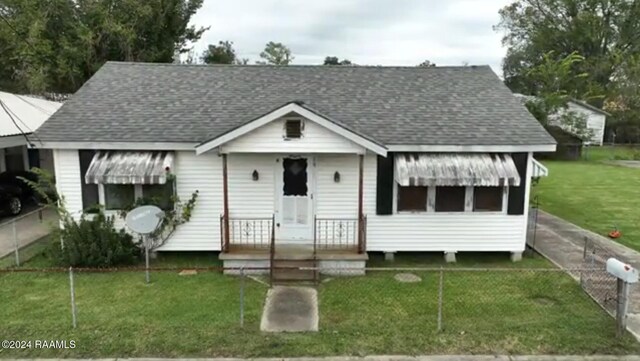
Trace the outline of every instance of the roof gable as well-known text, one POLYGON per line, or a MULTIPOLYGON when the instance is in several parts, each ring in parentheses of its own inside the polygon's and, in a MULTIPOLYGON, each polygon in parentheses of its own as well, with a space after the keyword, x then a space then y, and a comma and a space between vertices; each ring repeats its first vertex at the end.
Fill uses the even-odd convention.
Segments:
POLYGON ((319 113, 299 102, 292 102, 286 104, 221 135, 203 142, 196 147, 196 153, 201 154, 215 148, 222 146, 274 121, 282 118, 292 113, 297 114, 331 131, 368 150, 380 155, 386 156, 387 151, 385 147, 367 137, 352 130, 336 121, 320 115, 319 113))

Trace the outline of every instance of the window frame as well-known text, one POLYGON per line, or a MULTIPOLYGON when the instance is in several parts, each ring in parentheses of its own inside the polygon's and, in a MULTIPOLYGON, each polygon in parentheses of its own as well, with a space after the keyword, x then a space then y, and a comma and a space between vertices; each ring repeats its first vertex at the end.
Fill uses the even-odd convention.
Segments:
POLYGON ((399 211, 397 207, 398 203, 398 190, 400 186, 397 181, 394 180, 392 210, 392 214, 420 214, 443 215, 470 215, 474 214, 481 215, 506 215, 508 206, 509 186, 503 186, 502 211, 473 211, 474 190, 474 186, 465 186, 465 207, 464 211, 456 212, 436 212, 435 210, 436 190, 437 186, 428 186, 427 199, 427 211, 399 211))
POLYGON ((478 188, 498 188, 502 189, 501 198, 501 208, 499 211, 495 210, 476 210, 475 203, 475 187, 470 187, 472 188, 471 192, 472 192, 471 202, 472 202, 471 206, 471 210, 473 213, 490 214, 499 214, 506 213, 506 208, 508 205, 508 191, 509 187, 499 187, 501 186, 495 187, 482 187, 478 186, 478 188))
MULTIPOLYGON (((105 188, 105 184, 99 184, 98 193, 99 203, 102 208, 107 212, 115 213, 120 211, 123 209, 107 209, 106 206, 105 188)), ((134 185, 134 202, 143 197, 143 184, 134 184, 126 183, 125 185, 134 185)), ((177 189, 175 180, 173 180, 173 194, 177 196, 177 189)), ((175 209, 175 201, 171 208, 171 209, 175 209)))

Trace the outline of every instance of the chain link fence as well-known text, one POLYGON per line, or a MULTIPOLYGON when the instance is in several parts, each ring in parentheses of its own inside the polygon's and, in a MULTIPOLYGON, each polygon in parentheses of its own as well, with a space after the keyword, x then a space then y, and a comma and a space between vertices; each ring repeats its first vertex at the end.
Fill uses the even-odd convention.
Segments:
MULTIPOLYGON (((600 308, 583 290, 595 298, 616 295, 598 287, 596 266, 579 270, 496 268, 369 268, 364 276, 323 276, 318 283, 293 283, 288 286, 313 288, 317 290, 319 329, 321 333, 340 336, 357 343, 381 339, 386 346, 390 341, 417 352, 424 352, 425 342, 436 339, 443 343, 457 342, 456 351, 460 346, 476 350, 479 342, 486 342, 488 352, 491 347, 506 347, 508 342, 545 344, 559 340, 589 339, 588 343, 615 340, 615 321, 600 308), (579 272, 584 275, 580 285, 568 275, 568 271, 579 272)), ((80 329, 176 327, 186 332, 234 333, 241 329, 256 333, 259 329, 269 283, 267 275, 246 275, 258 271, 268 273, 267 269, 225 269, 218 267, 185 267, 151 268, 151 284, 145 284, 145 268, 93 269, 33 269, 15 268, 0 270, 0 288, 12 295, 0 316, 16 328, 0 328, 5 333, 24 331, 34 322, 69 329, 76 326, 80 329), (185 330, 191 321, 198 323, 203 319, 207 321, 203 329, 185 330), (241 276, 224 275, 223 271, 240 271, 241 276), (50 316, 45 310, 54 311, 50 316)), ((346 270, 319 269, 320 273, 346 270)))
POLYGON ((52 209, 45 207, 39 207, 14 217, 6 217, 0 220, 0 267, 10 265, 14 265, 19 266, 38 253, 29 250, 29 247, 41 240, 51 233, 52 227, 57 220, 56 212, 52 209))
POLYGON ((617 278, 606 271, 606 263, 609 258, 618 258, 616 254, 601 247, 595 242, 585 236, 584 241, 583 262, 580 274, 580 283, 584 291, 609 312, 614 313, 616 309, 617 301, 617 278))

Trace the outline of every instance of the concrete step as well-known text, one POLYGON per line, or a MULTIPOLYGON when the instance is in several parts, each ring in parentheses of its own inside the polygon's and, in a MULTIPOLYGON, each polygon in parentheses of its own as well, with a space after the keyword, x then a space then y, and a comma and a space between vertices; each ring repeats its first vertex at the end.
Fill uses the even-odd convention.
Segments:
POLYGON ((312 260, 308 260, 304 259, 304 260, 281 259, 274 259, 274 267, 277 268, 287 268, 310 267, 314 267, 314 261, 312 260))

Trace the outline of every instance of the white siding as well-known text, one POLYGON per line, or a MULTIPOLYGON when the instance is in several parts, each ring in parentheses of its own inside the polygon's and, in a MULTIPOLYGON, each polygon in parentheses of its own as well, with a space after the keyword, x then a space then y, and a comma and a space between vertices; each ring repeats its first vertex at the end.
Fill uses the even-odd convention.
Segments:
POLYGON ((229 200, 229 210, 231 217, 248 218, 271 217, 274 212, 275 179, 274 174, 276 167, 276 156, 272 154, 232 154, 228 156, 228 178, 229 200), (251 176, 254 170, 258 171, 259 179, 255 182, 251 176))
POLYGON ((325 155, 317 156, 316 167, 316 215, 320 218, 357 218, 358 214, 358 155, 325 155), (334 175, 336 171, 340 173, 340 180, 337 184, 334 180, 334 175))
POLYGON ((204 154, 196 157, 196 152, 180 151, 176 153, 175 168, 177 193, 183 202, 189 200, 193 191, 198 190, 199 194, 190 221, 178 227, 175 233, 160 250, 220 250, 220 216, 223 211, 222 160, 217 154, 204 154))
POLYGON ((222 152, 227 153, 318 153, 350 153, 363 152, 363 148, 347 139, 309 120, 304 120, 303 138, 286 140, 283 138, 284 130, 284 119, 278 119, 236 139, 222 146, 222 152))
MULTIPOLYGON (((606 116, 603 114, 594 111, 578 104, 569 101, 568 110, 575 112, 578 114, 585 116, 588 128, 592 130, 593 134, 590 144, 595 145, 602 145, 604 138, 604 133, 606 121, 606 116)), ((571 129, 566 129, 567 131, 571 131, 571 129)), ((553 123, 557 123, 557 121, 553 123)))
POLYGON ((364 211, 367 216, 368 223, 367 232, 367 250, 372 251, 448 251, 452 252, 465 251, 523 251, 525 246, 526 215, 517 216, 497 214, 464 213, 460 214, 428 213, 398 214, 380 216, 376 215, 376 173, 377 165, 375 156, 367 156, 365 160, 364 181, 364 211))
POLYGON ((81 182, 79 157, 78 150, 65 150, 57 149, 53 151, 56 186, 58 193, 64 197, 65 204, 67 209, 74 217, 78 218, 81 214, 83 207, 82 203, 81 182))

